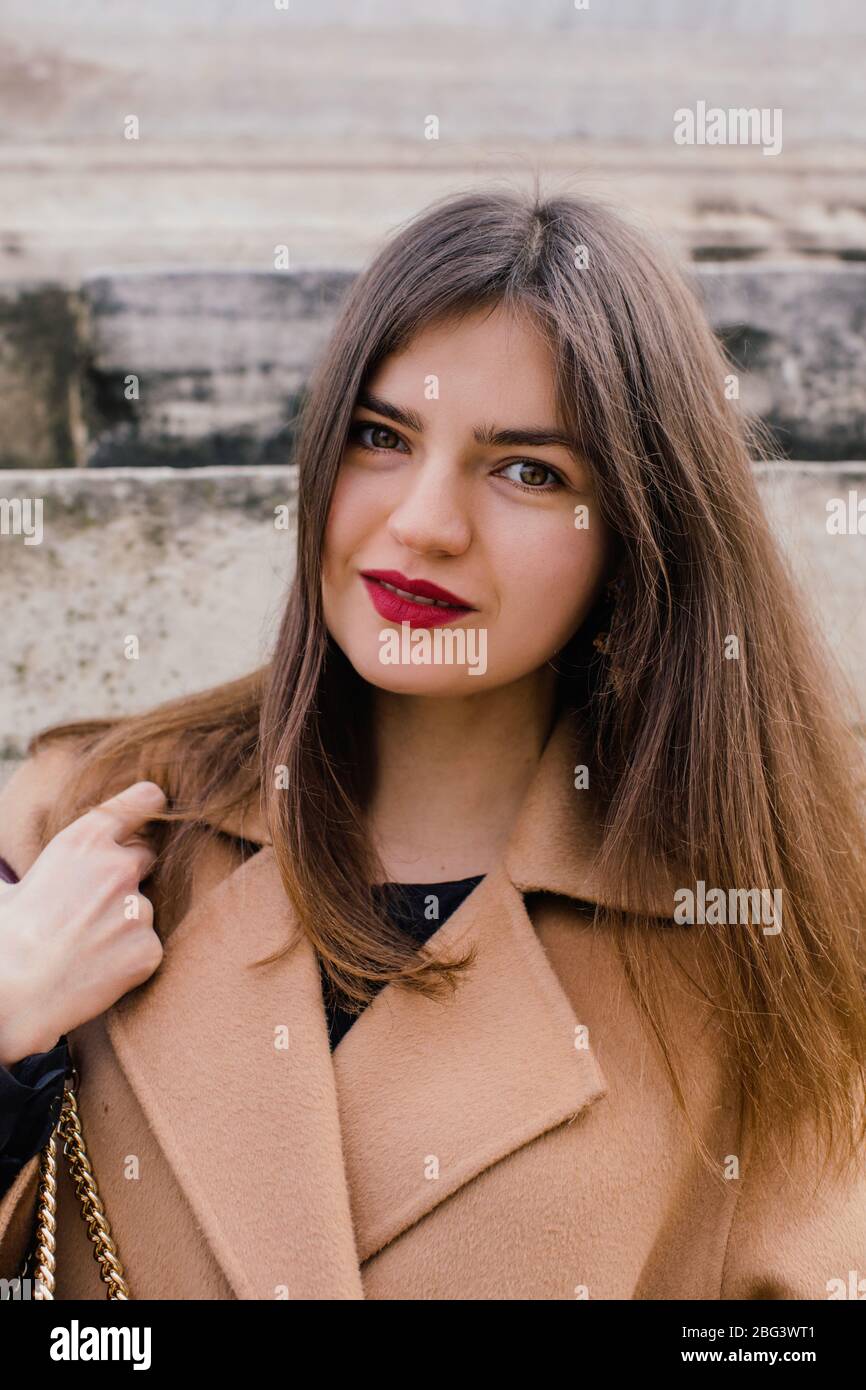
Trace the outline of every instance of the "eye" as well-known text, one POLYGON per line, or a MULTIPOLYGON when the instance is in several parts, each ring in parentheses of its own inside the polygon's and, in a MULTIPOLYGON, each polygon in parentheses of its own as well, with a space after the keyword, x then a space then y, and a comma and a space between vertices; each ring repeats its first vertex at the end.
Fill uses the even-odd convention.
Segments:
POLYGON ((374 422, 360 421, 353 421, 349 430, 349 438, 361 447, 372 452, 395 452, 400 451, 396 446, 404 445, 402 451, 409 452, 399 435, 388 427, 374 422))
POLYGON ((526 459, 516 461, 505 466, 495 476, 507 477, 510 482, 525 491, 550 492, 563 485, 563 479, 554 469, 538 460, 526 459), (513 475, 513 470, 517 470, 517 476, 513 475))

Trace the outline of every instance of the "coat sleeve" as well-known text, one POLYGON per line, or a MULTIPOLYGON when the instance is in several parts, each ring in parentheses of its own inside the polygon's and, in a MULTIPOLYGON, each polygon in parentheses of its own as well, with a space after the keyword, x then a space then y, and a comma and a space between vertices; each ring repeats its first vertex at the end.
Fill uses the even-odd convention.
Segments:
POLYGON ((8 1190, 20 1170, 33 1155, 39 1153, 46 1143, 58 1119, 62 1100, 64 1079, 69 1067, 70 1057, 67 1040, 63 1036, 49 1052, 32 1054, 10 1067, 0 1065, 0 1197, 8 1190))
POLYGON ((866 1149, 844 1175, 823 1166, 812 1134, 793 1157, 753 1159, 742 1181, 729 1233, 720 1294, 720 1299, 817 1300, 866 1297, 866 1149))

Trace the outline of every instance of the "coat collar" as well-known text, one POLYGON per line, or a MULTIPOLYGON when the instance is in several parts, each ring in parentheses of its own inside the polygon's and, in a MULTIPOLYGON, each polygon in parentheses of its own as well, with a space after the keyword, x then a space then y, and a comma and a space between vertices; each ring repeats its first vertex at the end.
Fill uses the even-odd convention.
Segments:
POLYGON ((645 874, 639 887, 630 889, 623 881, 602 876, 596 862, 604 836, 590 787, 575 787, 577 769, 593 766, 586 737, 580 733, 573 715, 567 710, 560 715, 544 749, 505 852, 505 868, 513 884, 522 892, 539 891, 564 895, 588 903, 614 907, 668 919, 673 915, 676 887, 688 881, 676 867, 660 866, 645 874))
POLYGON ((475 948, 475 962, 444 1002, 388 986, 377 995, 331 1054, 315 952, 293 917, 261 819, 253 810, 219 822, 221 828, 257 841, 259 850, 193 903, 167 941, 162 965, 152 978, 108 1010, 107 1030, 117 1057, 229 1284, 239 1298, 271 1298, 284 1285, 290 1298, 364 1298, 360 1265, 480 1172, 605 1095, 608 1085, 593 1049, 576 1043, 580 1022, 543 949, 524 905, 523 892, 539 889, 593 901, 592 850, 585 811, 573 786, 575 747, 571 726, 560 720, 548 742, 503 858, 429 941, 429 950, 441 958, 475 948), (251 964, 288 942, 294 948, 270 966, 251 964), (286 1047, 274 1046, 284 1028, 286 1047))
MULTIPOLYGON (((504 852, 503 863, 512 884, 522 892, 538 891, 559 894, 587 903, 644 911, 662 918, 672 917, 676 886, 689 880, 671 869, 661 868, 645 877, 638 895, 629 896, 625 884, 601 877, 595 862, 603 840, 590 789, 575 788, 576 768, 591 765, 588 747, 571 712, 565 709, 557 718, 546 744, 504 852)), ((251 803, 209 822, 225 832, 260 845, 272 844, 264 815, 257 803, 251 803)))

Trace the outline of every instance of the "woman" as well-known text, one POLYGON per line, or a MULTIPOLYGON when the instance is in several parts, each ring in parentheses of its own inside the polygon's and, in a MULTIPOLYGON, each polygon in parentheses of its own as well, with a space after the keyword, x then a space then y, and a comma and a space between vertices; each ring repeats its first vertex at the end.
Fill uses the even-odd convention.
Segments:
MULTIPOLYGON (((725 393, 728 366, 690 293, 657 251, 604 208, 582 200, 479 193, 447 198, 401 229, 354 284, 310 389, 300 428, 298 569, 271 662, 248 678, 134 717, 48 729, 2 795, 0 851, 21 882, 0 892, 4 969, 0 1061, 32 1068, 21 1082, 29 1099, 72 1042, 84 1135, 132 1298, 831 1298, 866 1264, 864 921, 866 878, 859 756, 828 692, 828 670, 761 513, 742 423, 725 393)), ((64 1173, 58 1182, 57 1297, 106 1296, 64 1173)), ((0 1221, 3 1275, 14 1274, 27 1248, 39 1163, 20 1134, 0 1221)))

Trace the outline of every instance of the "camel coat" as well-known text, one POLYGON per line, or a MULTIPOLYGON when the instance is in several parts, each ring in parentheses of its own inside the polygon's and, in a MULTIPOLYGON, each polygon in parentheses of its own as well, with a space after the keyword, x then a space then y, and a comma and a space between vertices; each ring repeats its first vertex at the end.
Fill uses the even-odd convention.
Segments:
MULTIPOLYGON (((503 858, 431 939, 434 952, 477 947, 477 961, 451 998, 436 1002, 390 986, 381 991, 331 1054, 316 958, 307 940, 272 967, 246 968, 298 933, 264 828, 253 810, 229 823, 196 868, 189 909, 168 937, 162 965, 151 979, 69 1036, 80 1073, 80 1110, 89 1152, 134 1299, 825 1299, 866 1276, 866 1174, 814 1188, 818 1174, 804 1158, 791 1170, 749 1164, 723 1069, 724 1037, 713 1012, 670 971, 671 1009, 687 1070, 687 1098, 719 1174, 708 1173, 690 1146, 657 1050, 639 1019, 608 939, 592 927, 588 904, 617 896, 597 883, 591 862, 596 835, 572 776, 580 757, 570 724, 562 718, 550 737, 503 858), (239 833, 260 847, 243 859, 239 833)), ((0 796, 0 852, 22 876, 39 851, 39 811, 53 798, 70 753, 50 748, 21 767, 0 796)), ((58 1209, 58 1298, 101 1299, 106 1295, 64 1166, 58 1209)), ((0 1276, 17 1273, 34 1207, 38 1158, 32 1158, 0 1203, 0 1276)), ((699 933, 670 929, 685 964, 698 967, 699 933)), ((647 902, 671 917, 671 884, 647 885, 647 902)))

